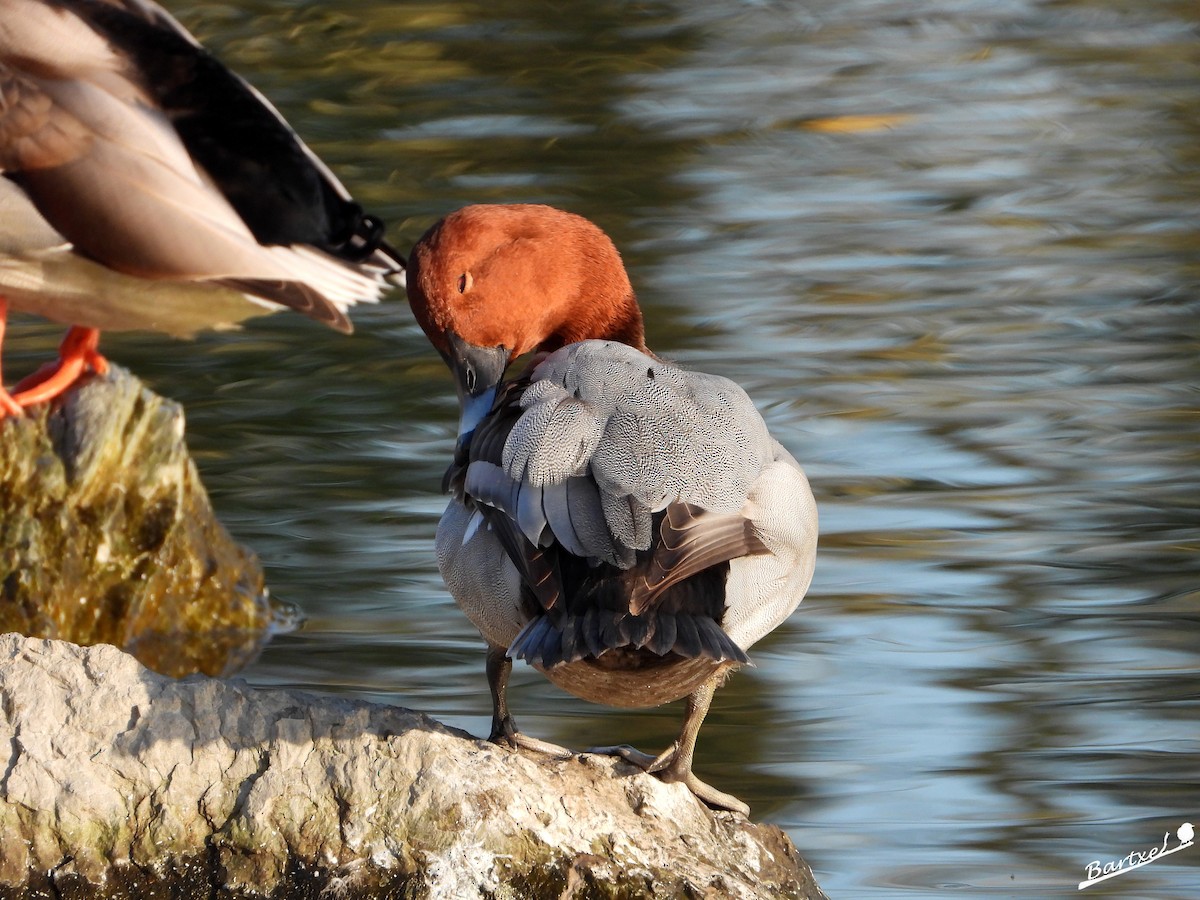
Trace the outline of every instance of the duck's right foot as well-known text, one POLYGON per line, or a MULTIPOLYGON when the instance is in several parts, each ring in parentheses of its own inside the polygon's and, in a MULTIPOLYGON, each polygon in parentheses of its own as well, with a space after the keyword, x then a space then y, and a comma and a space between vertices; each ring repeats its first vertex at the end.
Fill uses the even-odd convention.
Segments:
POLYGON ((645 771, 649 771, 651 767, 659 758, 648 754, 629 745, 617 745, 590 747, 584 751, 586 754, 618 757, 645 771))

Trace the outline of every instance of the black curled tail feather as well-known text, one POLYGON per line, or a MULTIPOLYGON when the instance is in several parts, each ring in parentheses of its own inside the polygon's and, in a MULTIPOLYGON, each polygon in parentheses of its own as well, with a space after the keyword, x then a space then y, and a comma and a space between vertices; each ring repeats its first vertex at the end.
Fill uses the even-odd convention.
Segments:
POLYGON ((554 622, 549 615, 539 615, 525 626, 510 646, 508 653, 511 658, 524 660, 543 669, 590 658, 598 658, 610 651, 644 651, 660 658, 672 654, 684 659, 701 658, 752 666, 748 656, 710 616, 659 612, 637 617, 624 612, 590 608, 585 614, 558 616, 554 622))

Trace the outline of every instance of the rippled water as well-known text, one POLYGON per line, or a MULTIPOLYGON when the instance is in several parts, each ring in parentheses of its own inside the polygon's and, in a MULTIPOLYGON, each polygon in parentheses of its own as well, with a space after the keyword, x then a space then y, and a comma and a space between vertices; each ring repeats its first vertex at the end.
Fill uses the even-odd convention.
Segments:
MULTIPOLYGON (((1200 813, 1197 650, 1200 619, 1200 335, 1200 10, 1189 0, 722 2, 293 3, 262 0, 174 6, 203 39, 268 94, 359 196, 395 223, 391 234, 406 249, 438 215, 470 201, 545 201, 596 218, 624 250, 658 353, 741 381, 811 476, 821 508, 823 536, 815 585, 796 615, 754 651, 758 669, 736 676, 719 695, 699 743, 698 772, 788 830, 831 897, 1076 896, 1087 865, 1147 849, 1200 813)), ((481 642, 442 589, 430 549, 456 417, 452 383, 399 301, 360 313, 352 340, 285 315, 186 346, 147 336, 107 336, 107 352, 187 407, 190 440, 223 520, 263 557, 275 594, 305 609, 307 628, 274 642, 246 677, 414 706, 479 734, 489 725, 481 642)), ((621 739, 655 750, 674 737, 682 710, 614 711, 575 701, 527 670, 514 679, 513 709, 529 733, 578 747, 621 739)), ((1085 896, 1185 898, 1200 890, 1200 847, 1088 889, 1085 896)), ((25 318, 13 329, 10 372, 46 353, 58 330, 25 318)))

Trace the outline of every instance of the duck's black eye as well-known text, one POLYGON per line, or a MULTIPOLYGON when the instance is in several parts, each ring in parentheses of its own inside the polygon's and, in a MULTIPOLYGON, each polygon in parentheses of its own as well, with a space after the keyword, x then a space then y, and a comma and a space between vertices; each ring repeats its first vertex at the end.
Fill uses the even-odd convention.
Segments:
POLYGON ((460 275, 457 284, 458 291, 461 295, 471 288, 473 281, 471 274, 469 272, 460 275))

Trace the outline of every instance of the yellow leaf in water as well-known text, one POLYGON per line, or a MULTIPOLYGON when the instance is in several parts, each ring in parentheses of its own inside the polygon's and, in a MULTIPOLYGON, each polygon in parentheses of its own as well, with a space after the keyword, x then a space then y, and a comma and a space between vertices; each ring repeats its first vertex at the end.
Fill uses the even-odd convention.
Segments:
POLYGON ((831 133, 853 133, 885 130, 897 125, 905 123, 915 117, 909 114, 862 114, 806 119, 799 126, 809 130, 831 133))

